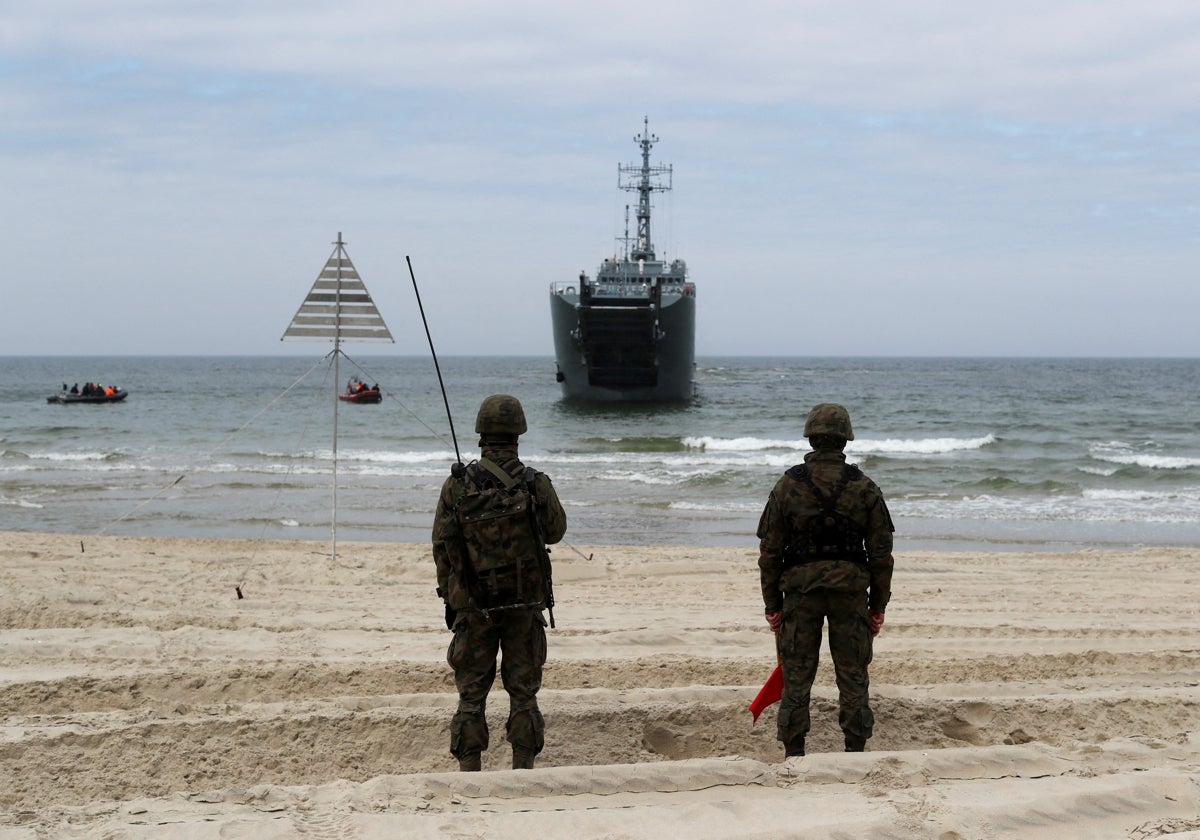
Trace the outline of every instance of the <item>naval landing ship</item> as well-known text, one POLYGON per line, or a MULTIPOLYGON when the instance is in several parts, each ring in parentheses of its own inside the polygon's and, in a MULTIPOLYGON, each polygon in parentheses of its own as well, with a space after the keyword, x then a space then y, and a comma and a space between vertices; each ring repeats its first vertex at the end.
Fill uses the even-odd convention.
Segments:
POLYGON ((651 193, 672 189, 672 167, 650 164, 650 150, 659 139, 648 132, 648 117, 642 133, 634 138, 641 148, 641 164, 618 164, 618 184, 621 189, 638 193, 636 237, 624 236, 622 254, 603 260, 593 279, 581 272, 577 281, 556 281, 549 290, 558 382, 565 400, 585 402, 667 402, 691 400, 695 392, 695 364, 694 359, 696 296, 695 285, 688 279, 685 261, 658 259, 651 238, 651 193))

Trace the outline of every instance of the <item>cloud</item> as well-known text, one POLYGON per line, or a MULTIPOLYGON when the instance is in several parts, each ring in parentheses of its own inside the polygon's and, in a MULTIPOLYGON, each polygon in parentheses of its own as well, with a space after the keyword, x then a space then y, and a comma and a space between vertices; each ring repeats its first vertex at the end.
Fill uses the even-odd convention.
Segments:
MULTIPOLYGON (((428 307, 446 324, 446 352, 551 353, 545 290, 612 253, 631 197, 617 189, 615 164, 633 160, 644 115, 660 138, 654 158, 675 165, 674 193, 656 196, 654 230, 659 251, 686 258, 700 290, 700 350, 707 353, 847 353, 1195 354, 1187 313, 1200 303, 1190 281, 1196 242, 1200 11, 1188 2, 881 2, 615 3, 601 4, 444 2, 413 7, 362 2, 47 2, 14 7, 0 36, 0 109, 7 129, 0 139, 0 223, 19 247, 7 266, 20 277, 19 304, 0 317, 0 352, 270 352, 340 229, 388 321, 413 319, 404 256, 413 256, 428 307), (33 306, 126 325, 49 335, 20 313, 33 306)), ((399 342, 394 352, 424 352, 418 325, 399 342)))

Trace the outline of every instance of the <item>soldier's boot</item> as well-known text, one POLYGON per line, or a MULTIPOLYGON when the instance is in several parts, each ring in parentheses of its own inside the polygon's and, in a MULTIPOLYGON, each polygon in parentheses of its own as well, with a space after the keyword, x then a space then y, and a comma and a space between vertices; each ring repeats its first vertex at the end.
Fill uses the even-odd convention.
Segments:
POLYGON ((534 752, 526 748, 513 746, 512 769, 534 769, 534 752))
POLYGON ((845 747, 845 752, 863 752, 865 749, 866 739, 860 736, 846 734, 844 739, 845 747))
POLYGON ((481 753, 473 753, 459 759, 459 770, 463 772, 476 772, 481 771, 481 753))
POLYGON ((805 736, 797 736, 785 742, 785 758, 787 758, 805 755, 805 736))

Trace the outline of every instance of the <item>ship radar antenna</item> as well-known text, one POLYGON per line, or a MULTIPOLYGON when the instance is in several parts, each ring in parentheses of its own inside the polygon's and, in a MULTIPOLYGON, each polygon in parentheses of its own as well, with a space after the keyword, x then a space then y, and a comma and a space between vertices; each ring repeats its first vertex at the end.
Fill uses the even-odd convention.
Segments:
POLYGON ((651 206, 650 195, 656 191, 669 191, 672 187, 672 165, 651 166, 649 153, 659 137, 650 133, 648 127, 648 116, 644 116, 644 131, 633 139, 641 148, 641 164, 623 164, 619 166, 619 186, 624 190, 637 192, 639 196, 637 216, 638 226, 632 258, 636 260, 655 260, 655 254, 650 228, 651 206))

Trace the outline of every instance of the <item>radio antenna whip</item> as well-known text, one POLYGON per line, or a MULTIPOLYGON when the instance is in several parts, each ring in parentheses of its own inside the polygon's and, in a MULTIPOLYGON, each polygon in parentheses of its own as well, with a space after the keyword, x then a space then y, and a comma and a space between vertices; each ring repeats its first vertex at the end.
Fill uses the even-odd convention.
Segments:
POLYGON ((421 317, 427 337, 446 411, 455 452, 457 467, 462 468, 462 459, 460 454, 450 409, 442 375, 421 300, 417 283, 410 258, 406 254, 406 259, 421 317))

